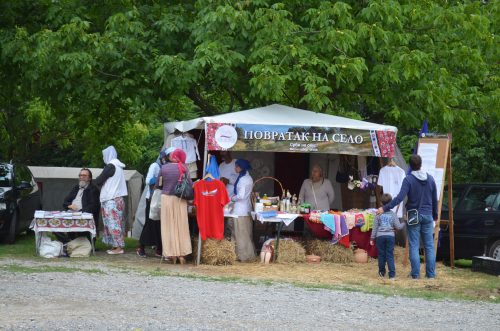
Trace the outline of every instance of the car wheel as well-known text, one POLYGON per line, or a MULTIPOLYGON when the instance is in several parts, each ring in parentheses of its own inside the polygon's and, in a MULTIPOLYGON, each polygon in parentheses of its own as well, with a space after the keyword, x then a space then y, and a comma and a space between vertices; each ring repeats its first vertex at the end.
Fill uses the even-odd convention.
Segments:
POLYGON ((500 260, 500 240, 496 240, 490 247, 489 254, 489 256, 495 259, 500 260))
POLYGON ((7 237, 7 243, 10 244, 14 244, 16 235, 16 232, 18 224, 18 214, 17 209, 14 209, 11 219, 8 236, 7 237))

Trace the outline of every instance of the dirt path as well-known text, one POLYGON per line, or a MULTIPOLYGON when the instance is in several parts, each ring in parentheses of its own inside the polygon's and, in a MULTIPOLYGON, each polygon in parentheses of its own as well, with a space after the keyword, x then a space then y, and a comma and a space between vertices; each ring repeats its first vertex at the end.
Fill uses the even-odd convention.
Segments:
POLYGON ((406 330, 446 328, 452 330, 478 329, 483 330, 497 330, 500 323, 500 304, 457 301, 433 301, 395 296, 384 296, 344 291, 296 287, 291 285, 267 285, 263 283, 251 284, 231 280, 213 281, 187 277, 167 276, 166 272, 175 272, 180 267, 161 269, 158 273, 132 271, 100 262, 88 261, 50 263, 22 260, 0 260, 0 291, 2 298, 0 305, 0 330, 158 330, 171 329, 194 330, 268 330, 289 329, 293 330, 316 329, 343 329, 406 330))

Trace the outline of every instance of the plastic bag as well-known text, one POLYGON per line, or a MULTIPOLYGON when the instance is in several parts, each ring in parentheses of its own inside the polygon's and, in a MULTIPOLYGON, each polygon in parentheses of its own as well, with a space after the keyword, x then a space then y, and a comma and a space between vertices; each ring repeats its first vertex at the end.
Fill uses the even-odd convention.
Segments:
POLYGON ((89 257, 92 249, 91 243, 89 241, 86 237, 78 237, 74 239, 67 243, 67 252, 70 257, 89 257))
POLYGON ((149 219, 154 220, 160 220, 161 208, 161 192, 163 192, 159 189, 155 189, 151 197, 150 207, 149 214, 149 219))
POLYGON ((47 258, 52 258, 61 256, 63 252, 63 245, 61 242, 57 241, 52 241, 49 237, 45 235, 41 237, 41 243, 39 248, 39 252, 40 256, 47 258))

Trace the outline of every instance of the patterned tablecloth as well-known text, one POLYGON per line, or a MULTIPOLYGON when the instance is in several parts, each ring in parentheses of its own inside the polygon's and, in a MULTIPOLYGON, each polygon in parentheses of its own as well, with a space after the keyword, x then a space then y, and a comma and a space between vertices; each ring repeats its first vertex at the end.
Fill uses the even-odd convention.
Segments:
POLYGON ((30 228, 37 232, 90 232, 94 238, 96 233, 95 223, 93 219, 93 215, 90 213, 49 211, 36 211, 32 222, 30 228))
MULTIPOLYGON (((34 218, 30 226, 31 229, 35 232, 36 248, 36 252, 39 253, 41 241, 41 232, 89 232, 92 238, 96 238, 96 228, 92 213, 72 212, 50 211, 43 211, 39 210, 35 212, 34 218)), ((93 253, 95 254, 94 241, 92 239, 91 244, 93 253)))

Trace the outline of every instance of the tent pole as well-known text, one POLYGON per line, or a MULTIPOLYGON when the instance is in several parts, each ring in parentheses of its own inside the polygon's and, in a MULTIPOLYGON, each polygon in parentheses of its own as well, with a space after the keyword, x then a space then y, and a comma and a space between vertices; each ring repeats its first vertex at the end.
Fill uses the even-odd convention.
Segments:
MULTIPOLYGON (((203 170, 202 172, 203 176, 205 175, 206 167, 208 160, 208 156, 207 145, 208 147, 206 136, 205 137, 204 155, 203 160, 203 170)), ((197 254, 196 265, 200 265, 201 257, 201 253, 202 241, 201 234, 199 231, 198 240, 197 254)), ((206 134, 206 122, 205 125, 205 130, 200 134, 206 134)))

